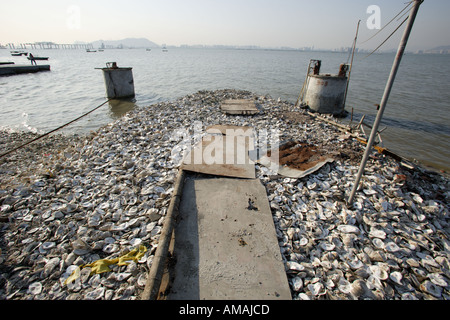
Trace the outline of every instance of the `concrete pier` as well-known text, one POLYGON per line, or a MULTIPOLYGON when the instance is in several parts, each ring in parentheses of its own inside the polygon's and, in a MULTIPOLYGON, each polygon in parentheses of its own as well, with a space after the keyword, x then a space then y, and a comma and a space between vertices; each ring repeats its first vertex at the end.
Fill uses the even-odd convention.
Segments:
POLYGON ((175 233, 175 254, 177 261, 174 272, 174 279, 168 299, 177 300, 291 300, 291 295, 276 235, 266 190, 258 179, 242 179, 213 177, 199 177, 187 176, 180 205, 180 211, 175 233))
POLYGON ((17 65, 13 64, 11 65, 0 65, 0 76, 6 76, 19 74, 28 73, 34 73, 42 71, 50 71, 50 65, 17 65))
POLYGON ((204 158, 199 163, 183 165, 183 169, 190 173, 185 177, 174 233, 174 255, 177 262, 172 273, 173 281, 167 300, 290 300, 291 294, 279 246, 266 190, 259 179, 255 179, 255 165, 249 161, 248 150, 253 150, 252 127, 216 125, 208 127, 209 134, 216 134, 217 143, 212 137, 206 137, 186 156, 185 160, 195 160, 197 151, 204 153, 213 143, 215 147, 214 154, 222 159, 235 160, 240 158, 240 152, 244 155, 237 165, 233 160, 223 164, 215 164, 204 158), (222 135, 229 137, 221 140, 222 135))

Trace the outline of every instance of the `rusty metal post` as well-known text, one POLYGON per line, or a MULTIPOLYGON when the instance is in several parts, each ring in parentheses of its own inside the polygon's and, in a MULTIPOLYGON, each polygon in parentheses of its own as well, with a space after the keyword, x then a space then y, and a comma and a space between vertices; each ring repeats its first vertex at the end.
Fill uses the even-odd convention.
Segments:
POLYGON ((391 71, 378 112, 378 113, 372 128, 370 137, 368 141, 366 149, 352 190, 346 205, 352 205, 355 193, 359 185, 360 180, 364 172, 366 164, 374 142, 388 99, 398 70, 414 23, 418 10, 424 0, 414 0, 414 4, 409 15, 409 19, 399 46, 391 71))

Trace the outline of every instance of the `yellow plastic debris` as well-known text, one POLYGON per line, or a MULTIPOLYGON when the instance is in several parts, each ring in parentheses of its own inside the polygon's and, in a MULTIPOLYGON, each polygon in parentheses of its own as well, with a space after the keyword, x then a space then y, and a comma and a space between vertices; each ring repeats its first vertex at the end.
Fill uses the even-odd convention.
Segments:
POLYGON ((65 280, 64 285, 66 285, 74 281, 79 278, 80 274, 80 269, 81 271, 80 267, 77 267, 67 279, 65 280))
POLYGON ((132 260, 136 262, 143 257, 147 250, 145 246, 141 245, 139 248, 135 249, 120 257, 113 259, 101 259, 94 262, 90 264, 83 265, 75 269, 69 277, 65 280, 64 285, 72 282, 79 278, 80 274, 80 270, 86 267, 90 267, 91 271, 90 275, 104 273, 112 270, 108 267, 111 265, 116 264, 120 266, 126 265, 130 264, 128 262, 132 260))

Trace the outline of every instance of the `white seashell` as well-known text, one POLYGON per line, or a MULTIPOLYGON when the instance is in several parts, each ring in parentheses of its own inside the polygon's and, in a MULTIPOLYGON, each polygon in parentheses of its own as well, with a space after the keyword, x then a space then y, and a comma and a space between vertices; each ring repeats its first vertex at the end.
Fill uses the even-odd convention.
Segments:
POLYGON ((387 238, 386 237, 386 233, 384 231, 376 229, 371 229, 371 231, 369 233, 369 237, 383 239, 387 238))
POLYGON ((102 251, 106 253, 113 253, 119 251, 119 249, 120 249, 118 245, 114 244, 107 244, 103 249, 102 251))
POLYGON ((128 228, 128 224, 129 223, 125 222, 119 225, 115 226, 113 226, 111 227, 111 231, 123 231, 127 229, 128 228))
POLYGON ((376 277, 371 275, 368 279, 367 278, 366 284, 368 288, 368 289, 373 290, 373 289, 384 290, 384 287, 379 278, 376 277))
POLYGON ((126 223, 128 223, 128 227, 133 227, 139 220, 136 218, 135 218, 131 219, 131 220, 126 223))
POLYGON ((424 222, 426 220, 426 216, 423 214, 419 214, 417 217, 418 221, 420 222, 424 222))
POLYGON ((151 232, 150 235, 151 233, 151 237, 155 236, 155 235, 159 234, 162 228, 159 226, 155 226, 151 232))
POLYGON ((147 224, 146 228, 146 232, 149 233, 150 233, 157 224, 157 222, 152 222, 148 224, 147 224))
POLYGON ((303 289, 303 280, 298 276, 292 279, 292 286, 295 292, 298 292, 303 289))
POLYGON ((311 298, 305 293, 300 293, 298 296, 299 299, 304 300, 311 300, 311 298))
POLYGON ((289 261, 287 262, 288 270, 299 271, 297 272, 305 270, 305 267, 302 265, 294 261, 289 261))
POLYGON ((403 300, 419 300, 419 298, 418 298, 413 294, 408 292, 403 294, 402 293, 401 298, 403 300))
POLYGON ((415 259, 410 258, 406 260, 406 262, 409 266, 414 267, 416 268, 420 266, 420 263, 415 259))
POLYGON ((82 269, 81 268, 80 275, 80 280, 83 284, 88 281, 92 269, 90 267, 86 267, 82 269))
POLYGON ((353 260, 347 261, 347 263, 350 267, 351 269, 356 270, 363 267, 365 265, 358 259, 353 260))
POLYGON ((372 242, 375 246, 375 247, 379 249, 383 249, 385 248, 385 244, 384 243, 381 239, 377 238, 374 238, 372 241, 372 242))
MULTIPOLYGON (((440 265, 433 259, 434 258, 428 255, 425 255, 421 260, 421 264, 424 266, 428 265, 436 268, 440 268, 440 265)), ((419 253, 418 251, 418 255, 419 257, 419 253)))
POLYGON ((308 244, 309 242, 309 240, 307 238, 303 237, 302 237, 299 242, 301 246, 304 246, 308 244))
POLYGON ((334 244, 325 242, 322 242, 320 245, 322 249, 326 251, 330 251, 334 250, 336 246, 334 244))
POLYGON ((350 292, 356 299, 361 298, 365 295, 366 291, 368 290, 366 285, 364 281, 360 279, 356 279, 351 285, 351 290, 350 292))
POLYGON ((426 280, 420 285, 420 289, 425 292, 430 294, 437 298, 441 298, 442 294, 442 289, 441 287, 436 285, 430 281, 426 280))
POLYGON ((77 210, 78 209, 78 205, 77 204, 67 203, 69 204, 65 204, 61 209, 62 212, 66 214, 71 213, 77 210))
POLYGON ((118 281, 122 281, 126 280, 131 277, 132 273, 128 273, 124 272, 125 273, 118 273, 115 275, 115 279, 118 281))
POLYGON ((51 259, 45 264, 43 274, 44 279, 45 278, 49 276, 53 271, 55 267, 59 265, 60 261, 60 258, 56 257, 51 259))
POLYGON ((333 279, 327 279, 326 286, 327 289, 331 290, 335 287, 335 283, 331 280, 333 279))
POLYGON ((287 233, 289 239, 291 240, 293 239, 295 234, 296 234, 295 228, 288 228, 287 233))
POLYGON ((55 247, 56 243, 54 242, 44 242, 41 246, 42 249, 45 250, 49 250, 55 247))
POLYGON ((352 287, 350 282, 344 278, 340 278, 339 282, 338 283, 338 289, 343 293, 347 294, 351 293, 352 287))
POLYGON ((360 231, 356 226, 348 225, 340 225, 336 228, 341 232, 346 233, 350 233, 359 234, 360 232, 360 231))
POLYGON ((142 288, 145 287, 147 280, 147 273, 140 273, 142 274, 138 277, 137 281, 137 285, 142 288))
POLYGON ((307 287, 311 293, 315 296, 320 295, 322 295, 326 293, 326 290, 321 282, 317 282, 313 284, 309 284, 307 287))
POLYGON ((433 283, 438 286, 443 287, 447 287, 448 285, 448 284, 445 279, 441 274, 437 273, 432 273, 428 275, 428 277, 431 281, 433 283))
POLYGON ((33 218, 33 214, 29 214, 23 217, 23 221, 29 222, 33 220, 34 216, 33 218))
POLYGON ((404 285, 402 283, 402 274, 400 272, 396 271, 392 273, 389 276, 390 279, 396 283, 400 285, 404 285))
POLYGON ((353 206, 356 210, 360 210, 359 211, 363 209, 363 207, 362 203, 358 202, 355 202, 353 205, 353 206))
POLYGON ((101 217, 101 216, 97 214, 95 215, 94 215, 88 219, 88 226, 91 227, 96 227, 100 225, 101 217))
POLYGON ((37 295, 41 293, 42 291, 42 284, 39 282, 33 282, 28 288, 27 292, 28 294, 37 295))
POLYGON ((105 288, 103 287, 99 287, 101 288, 98 288, 89 292, 84 295, 85 300, 97 300, 102 299, 105 293, 105 288))
POLYGON ((94 274, 94 275, 90 277, 88 282, 91 287, 95 289, 96 288, 98 288, 101 284, 101 279, 100 274, 94 274))
POLYGON ((368 267, 370 271, 374 277, 381 280, 385 280, 388 278, 388 274, 386 270, 377 265, 372 265, 368 267))
POLYGON ((396 243, 392 242, 387 242, 389 243, 385 244, 385 249, 390 252, 396 252, 400 250, 399 246, 396 243))
POLYGON ((412 197, 415 202, 419 203, 423 203, 423 199, 417 194, 413 193, 410 193, 414 196, 412 197))
POLYGON ((365 189, 363 190, 364 194, 371 196, 369 195, 373 195, 377 193, 378 192, 372 189, 365 189))
POLYGON ((135 247, 140 245, 142 243, 142 239, 138 238, 134 238, 130 240, 129 243, 133 246, 135 247))
POLYGON ((307 188, 311 190, 315 190, 313 189, 317 188, 317 184, 318 183, 314 182, 307 181, 307 188))
POLYGON ((116 239, 115 239, 111 237, 106 237, 104 240, 106 244, 112 244, 116 242, 116 239))

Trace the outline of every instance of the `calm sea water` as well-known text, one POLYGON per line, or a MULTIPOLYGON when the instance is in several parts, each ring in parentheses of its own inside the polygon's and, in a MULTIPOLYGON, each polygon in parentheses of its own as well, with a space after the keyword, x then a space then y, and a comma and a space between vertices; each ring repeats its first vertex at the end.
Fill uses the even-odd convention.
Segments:
MULTIPOLYGON (((21 75, 0 78, 0 129, 31 130, 44 133, 72 120, 95 107, 106 100, 102 71, 94 69, 104 67, 106 62, 115 61, 122 67, 133 67, 136 96, 136 102, 111 103, 78 122, 64 129, 64 133, 86 133, 112 121, 138 105, 147 106, 157 102, 172 100, 198 91, 230 88, 248 90, 262 95, 269 94, 273 97, 295 102, 299 94, 310 59, 322 59, 322 73, 336 73, 340 63, 347 62, 348 55, 344 53, 247 50, 184 49, 178 48, 163 52, 157 48, 149 52, 142 49, 124 50, 107 50, 95 53, 88 53, 83 50, 31 50, 35 56, 50 56, 49 62, 38 61, 39 64, 51 64, 51 72, 21 75)), ((450 171, 450 55, 406 55, 403 60, 380 128, 387 127, 382 135, 384 146, 399 154, 411 159, 416 159, 428 166, 450 171)), ((346 109, 354 114, 354 123, 366 114, 365 123, 372 124, 376 115, 376 104, 380 102, 395 54, 375 54, 366 59, 362 54, 355 57, 346 109)), ((28 64, 26 57, 11 57, 9 50, 0 50, 0 61, 13 61, 17 64, 28 64)))

